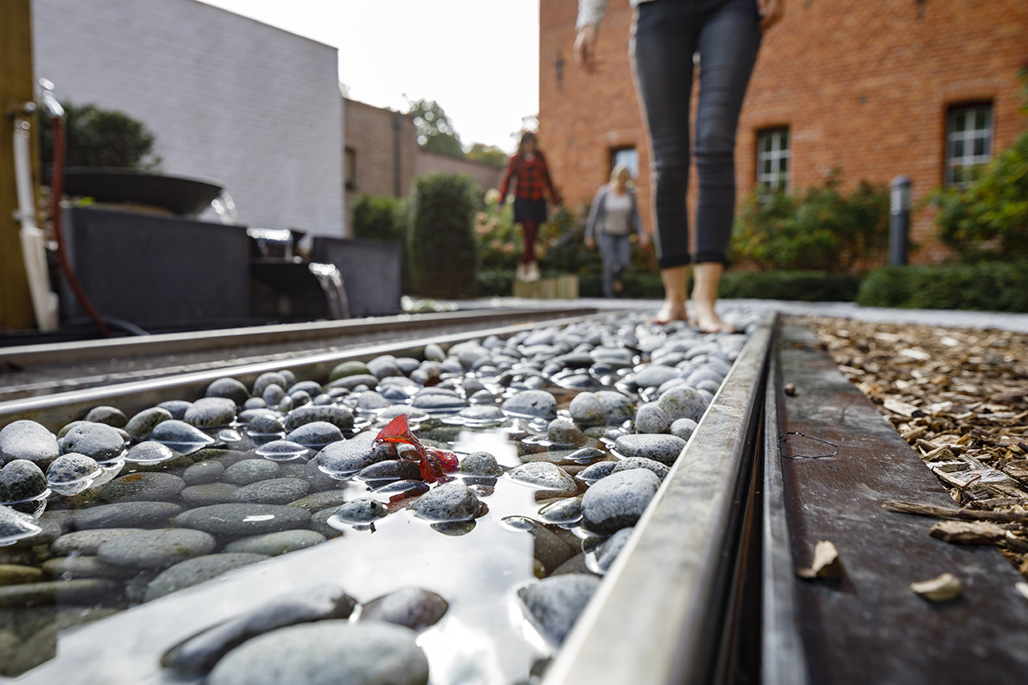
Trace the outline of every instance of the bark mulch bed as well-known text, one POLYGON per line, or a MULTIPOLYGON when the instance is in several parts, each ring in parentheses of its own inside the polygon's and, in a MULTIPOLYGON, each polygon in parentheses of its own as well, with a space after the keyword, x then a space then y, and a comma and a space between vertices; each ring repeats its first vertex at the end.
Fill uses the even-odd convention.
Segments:
MULTIPOLYGON (((1028 335, 994 330, 951 329, 916 325, 872 323, 821 317, 807 317, 796 320, 813 329, 844 375, 869 397, 945 486, 959 508, 945 509, 921 506, 917 503, 894 503, 893 508, 952 520, 937 524, 931 535, 954 542, 996 544, 1010 561, 1028 578, 1028 335)), ((1028 598, 1028 584, 1020 583, 1018 588, 1028 598)))

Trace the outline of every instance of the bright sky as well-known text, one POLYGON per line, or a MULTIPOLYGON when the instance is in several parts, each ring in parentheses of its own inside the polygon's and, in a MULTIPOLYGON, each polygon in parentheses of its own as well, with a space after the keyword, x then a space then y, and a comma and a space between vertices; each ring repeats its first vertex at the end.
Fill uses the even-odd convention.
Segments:
POLYGON ((512 153, 517 144, 514 135, 521 130, 522 118, 538 112, 538 0, 285 0, 200 0, 204 2, 339 48, 339 80, 348 87, 350 98, 374 105, 407 111, 407 98, 435 100, 443 107, 465 146, 478 141, 512 153))

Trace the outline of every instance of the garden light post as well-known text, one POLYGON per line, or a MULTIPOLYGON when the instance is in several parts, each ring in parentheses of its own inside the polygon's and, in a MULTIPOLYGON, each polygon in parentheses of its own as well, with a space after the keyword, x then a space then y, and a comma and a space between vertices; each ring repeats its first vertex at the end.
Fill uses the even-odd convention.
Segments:
POLYGON ((899 175, 891 181, 890 202, 889 245, 889 265, 906 265, 908 261, 908 242, 910 223, 911 189, 911 179, 905 175, 899 175))

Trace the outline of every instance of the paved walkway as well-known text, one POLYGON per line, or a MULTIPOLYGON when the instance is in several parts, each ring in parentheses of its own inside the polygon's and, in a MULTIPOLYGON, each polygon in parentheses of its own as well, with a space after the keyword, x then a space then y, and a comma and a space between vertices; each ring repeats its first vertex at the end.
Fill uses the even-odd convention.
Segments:
MULTIPOLYGON (((947 310, 920 310, 861 307, 848 302, 805 302, 745 299, 720 300, 718 308, 723 315, 735 311, 751 312, 776 310, 785 315, 835 317, 874 322, 912 324, 946 327, 1004 330, 1028 334, 1028 314, 1018 314, 947 310)), ((459 303, 461 307, 492 306, 525 307, 575 307, 584 306, 602 309, 629 309, 637 311, 657 311, 660 302, 656 300, 628 299, 581 298, 577 300, 536 300, 517 298, 492 298, 459 303)))

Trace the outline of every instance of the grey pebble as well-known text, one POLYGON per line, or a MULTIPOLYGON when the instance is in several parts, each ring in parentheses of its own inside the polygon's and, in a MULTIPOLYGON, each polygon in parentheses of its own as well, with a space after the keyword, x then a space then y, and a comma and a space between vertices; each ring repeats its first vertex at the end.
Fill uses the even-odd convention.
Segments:
POLYGON ((179 495, 183 503, 193 507, 205 506, 233 502, 235 494, 241 487, 229 483, 213 482, 189 486, 183 489, 179 495))
POLYGON ((253 483, 241 487, 233 494, 233 501, 243 503, 287 504, 307 495, 311 485, 305 480, 297 478, 274 478, 253 483))
POLYGON ((611 534, 622 528, 633 526, 642 515, 659 487, 660 481, 656 475, 647 469, 633 469, 610 475, 596 482, 586 492, 582 500, 584 524, 591 530, 601 534, 611 534))
POLYGON ((501 408, 504 413, 516 416, 551 420, 557 417, 557 402, 555 397, 549 392, 542 390, 523 390, 510 397, 503 402, 501 408))
POLYGON ((5 462, 17 459, 27 459, 44 468, 52 461, 58 457, 61 451, 55 436, 41 424, 30 420, 18 420, 10 423, 0 430, 0 462, 5 462))
POLYGON ((51 545, 51 553, 58 555, 86 555, 95 556, 99 548, 103 543, 124 536, 141 532, 145 529, 135 528, 101 528, 92 530, 74 531, 60 536, 51 545))
POLYGON ((125 450, 125 440, 120 430, 105 424, 83 422, 70 430, 60 441, 61 449, 66 453, 80 453, 100 461, 107 461, 120 455, 125 450))
POLYGON ((412 587, 400 589, 363 604, 360 616, 360 621, 381 621, 405 627, 415 631, 420 631, 435 624, 444 616, 448 609, 448 603, 442 596, 421 588, 412 587))
POLYGON ((235 503, 226 503, 196 508, 184 512, 175 517, 174 522, 176 526, 191 528, 215 534, 223 534, 244 536, 261 534, 302 527, 310 520, 310 513, 302 509, 282 505, 235 503))
POLYGON ((680 438, 673 435, 661 434, 629 434, 618 437, 614 445, 614 450, 623 457, 643 457, 652 459, 668 466, 672 465, 685 447, 686 442, 680 438))
POLYGON ((202 583, 233 570, 268 559, 267 555, 236 553, 222 553, 195 557, 178 563, 168 568, 150 582, 145 593, 144 601, 152 601, 176 591, 202 583))
POLYGON ((169 528, 143 531, 114 538, 100 545, 96 553, 101 561, 118 566, 125 566, 141 569, 160 569, 193 557, 209 554, 215 549, 216 543, 214 536, 202 531, 178 528, 169 528))
POLYGON ((186 468, 182 475, 183 479, 187 485, 199 485, 213 482, 219 479, 225 471, 225 467, 220 461, 210 460, 198 462, 186 468))
POLYGON ((250 553, 276 556, 316 545, 326 540, 326 536, 311 530, 291 530, 241 538, 230 542, 225 548, 225 552, 236 553, 250 553))
POLYGON ((278 463, 260 458, 241 460, 227 467, 220 478, 223 482, 238 485, 247 485, 278 476, 281 468, 278 463))
POLYGON ((459 480, 434 487, 415 501, 412 508, 417 515, 428 520, 440 522, 447 521, 461 521, 473 519, 479 512, 481 504, 474 492, 459 480))
POLYGON ((600 584, 600 579, 592 575, 580 574, 565 574, 547 578, 520 588, 518 594, 529 614, 544 637, 557 646, 562 644, 588 602, 600 584))
POLYGON ((185 481, 180 477, 170 473, 137 473, 121 476, 102 486, 97 496, 97 500, 105 503, 128 502, 157 502, 172 499, 180 493, 185 486, 185 481))
POLYGON ((77 510, 68 517, 68 526, 80 529, 111 528, 135 526, 136 527, 151 527, 166 526, 170 520, 182 511, 182 507, 176 504, 161 502, 120 502, 111 504, 99 505, 85 509, 77 510))

